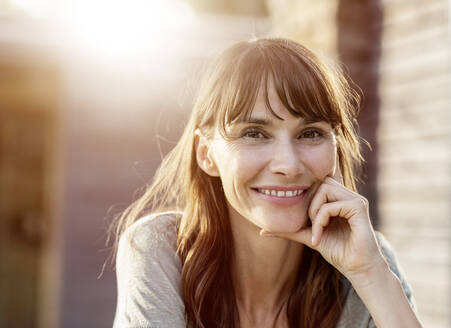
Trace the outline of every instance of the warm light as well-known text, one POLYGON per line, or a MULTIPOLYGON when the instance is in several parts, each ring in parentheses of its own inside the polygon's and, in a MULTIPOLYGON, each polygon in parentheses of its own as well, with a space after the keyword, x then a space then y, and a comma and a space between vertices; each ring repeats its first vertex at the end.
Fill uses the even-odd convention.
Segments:
POLYGON ((171 31, 182 29, 190 24, 194 14, 192 10, 186 3, 175 0, 78 0, 69 2, 70 5, 64 8, 64 21, 68 27, 73 41, 95 52, 111 58, 127 58, 132 55, 144 51, 150 51, 159 52, 171 31))
POLYGON ((53 13, 55 9, 54 2, 56 0, 11 0, 12 7, 17 8, 22 10, 32 17, 39 18, 47 17, 53 13))

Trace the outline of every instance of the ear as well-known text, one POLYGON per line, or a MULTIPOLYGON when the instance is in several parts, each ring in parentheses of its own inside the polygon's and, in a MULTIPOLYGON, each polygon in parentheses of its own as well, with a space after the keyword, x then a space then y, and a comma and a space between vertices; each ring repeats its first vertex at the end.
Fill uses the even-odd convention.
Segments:
POLYGON ((212 153, 211 146, 207 138, 201 133, 199 129, 196 129, 195 134, 196 159, 199 167, 207 174, 213 177, 219 177, 219 172, 213 158, 212 153))

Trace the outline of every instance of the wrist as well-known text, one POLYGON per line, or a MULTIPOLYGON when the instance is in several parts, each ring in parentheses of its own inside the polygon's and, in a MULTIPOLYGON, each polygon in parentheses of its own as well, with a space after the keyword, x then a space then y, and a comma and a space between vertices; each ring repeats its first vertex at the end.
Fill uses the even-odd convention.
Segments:
POLYGON ((382 257, 374 263, 360 270, 351 272, 346 275, 347 278, 351 283, 356 291, 363 289, 376 288, 379 286, 383 286, 383 284, 387 282, 387 279, 393 278, 394 275, 385 259, 382 257))
POLYGON ((410 305, 399 279, 391 270, 384 258, 384 262, 374 266, 370 269, 357 272, 347 277, 350 282, 370 313, 377 327, 416 327, 421 328, 422 326, 415 312, 410 305))

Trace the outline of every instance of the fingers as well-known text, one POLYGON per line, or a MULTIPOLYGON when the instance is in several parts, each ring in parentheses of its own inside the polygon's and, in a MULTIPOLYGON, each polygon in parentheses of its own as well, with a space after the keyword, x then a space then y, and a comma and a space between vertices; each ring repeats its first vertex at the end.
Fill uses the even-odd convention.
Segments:
POLYGON ((319 244, 325 228, 329 223, 331 217, 340 217, 347 220, 350 225, 354 226, 357 221, 352 219, 359 216, 355 214, 360 213, 362 217, 368 215, 368 201, 362 196, 346 188, 338 181, 330 177, 326 177, 322 184, 320 185, 311 201, 308 212, 310 219, 312 222, 312 244, 314 247, 319 244))
POLYGON ((339 189, 343 189, 343 186, 341 185, 335 180, 329 177, 326 177, 322 184, 318 188, 310 204, 308 213, 310 218, 315 218, 319 209, 324 203, 337 201, 340 197, 341 198, 345 197, 344 191, 339 189))
POLYGON ((330 177, 326 177, 315 193, 310 204, 308 212, 310 218, 315 218, 319 209, 324 203, 333 202, 340 200, 348 200, 358 198, 363 198, 362 196, 355 192, 343 186, 343 184, 336 180, 330 177))
POLYGON ((259 232, 261 236, 274 237, 279 237, 299 242, 313 249, 320 245, 325 230, 333 219, 342 218, 346 220, 351 227, 356 225, 351 222, 353 217, 364 210, 367 205, 366 199, 362 197, 331 202, 326 202, 322 204, 315 215, 311 217, 312 227, 304 228, 297 232, 291 233, 273 233, 263 229, 259 232))
POLYGON ((336 218, 340 217, 345 218, 349 217, 355 205, 353 200, 348 200, 346 201, 339 201, 331 203, 326 203, 322 205, 317 214, 312 220, 312 244, 315 248, 315 246, 319 245, 325 229, 329 224, 331 218, 336 218))
POLYGON ((335 165, 334 171, 329 174, 328 176, 343 185, 344 183, 343 177, 340 166, 338 157, 338 153, 336 156, 335 165))

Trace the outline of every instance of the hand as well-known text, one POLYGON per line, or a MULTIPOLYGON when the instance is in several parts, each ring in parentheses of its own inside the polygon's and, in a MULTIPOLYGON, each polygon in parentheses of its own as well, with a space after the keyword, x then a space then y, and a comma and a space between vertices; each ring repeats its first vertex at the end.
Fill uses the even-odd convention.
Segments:
MULTIPOLYGON (((365 198, 343 186, 341 175, 339 171, 334 177, 326 177, 317 190, 310 204, 308 212, 313 227, 306 227, 295 233, 277 233, 272 235, 302 243, 317 251, 349 280, 369 311, 377 327, 416 327, 421 328, 422 324, 410 305, 399 280, 390 270, 378 246, 369 217, 368 202, 365 198), (386 301, 380 302, 381 297, 385 297, 386 301)), ((260 235, 272 234, 267 231, 261 230, 260 235)))
POLYGON ((348 189, 343 185, 340 171, 336 170, 335 176, 327 176, 317 190, 310 204, 308 212, 312 225, 294 233, 273 233, 263 230, 259 233, 263 236, 270 235, 288 239, 302 243, 317 251, 331 264, 350 280, 356 277, 365 277, 377 268, 386 265, 385 261, 376 241, 375 234, 369 218, 368 201, 362 196, 348 189))

